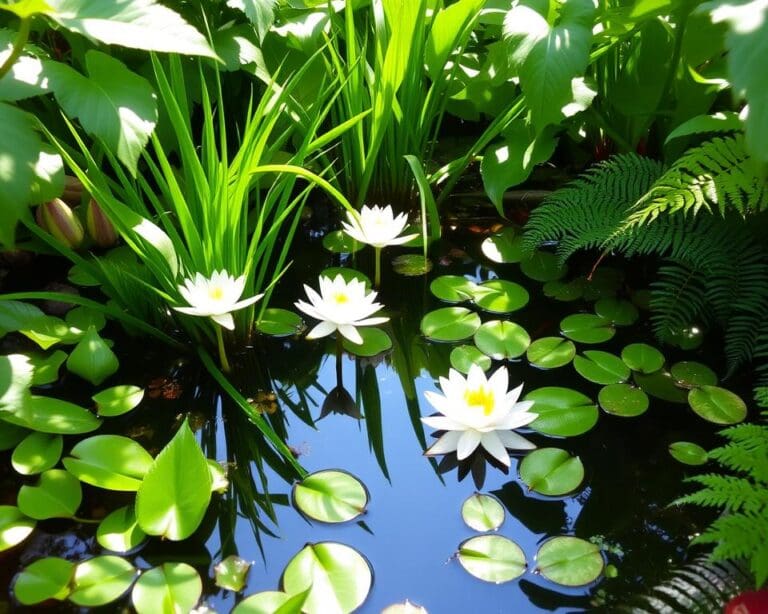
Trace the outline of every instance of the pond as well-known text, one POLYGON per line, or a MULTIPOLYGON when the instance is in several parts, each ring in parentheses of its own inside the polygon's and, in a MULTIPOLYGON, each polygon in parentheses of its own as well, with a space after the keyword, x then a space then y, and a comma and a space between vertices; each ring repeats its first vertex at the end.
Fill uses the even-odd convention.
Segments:
MULTIPOLYGON (((609 380, 599 384, 584 378, 602 380, 613 363, 586 364, 592 350, 620 355, 628 344, 653 342, 644 313, 627 300, 633 296, 641 306, 644 281, 637 270, 624 271, 622 261, 605 263, 593 280, 591 299, 559 301, 545 295, 543 282, 527 277, 516 262, 502 262, 513 232, 499 235, 497 253, 487 243, 497 223, 464 221, 429 254, 435 266, 428 276, 402 276, 390 271, 387 251, 380 299, 392 320, 383 327, 393 340, 393 350, 374 357, 338 356, 332 337, 310 342, 298 336, 263 338, 257 347, 233 358, 235 383, 272 422, 309 473, 335 468, 350 473, 364 484, 370 497, 363 516, 337 525, 308 520, 291 503, 291 477, 286 463, 264 449, 261 436, 239 409, 218 394, 195 363, 125 339, 120 381, 137 383, 150 393, 135 412, 108 423, 105 431, 128 435, 156 454, 188 411, 205 455, 226 465, 231 489, 215 496, 200 529, 189 539, 178 544, 154 540, 126 555, 135 566, 145 569, 167 561, 186 561, 200 572, 204 585, 203 604, 224 613, 250 594, 278 590, 286 566, 308 543, 337 542, 355 548, 370 564, 373 588, 358 611, 372 613, 407 600, 432 612, 573 612, 611 606, 663 579, 669 568, 688 559, 689 540, 707 518, 670 503, 684 492, 683 480, 691 471, 669 455, 672 442, 694 441, 708 448, 717 427, 694 415, 687 404, 651 397, 648 411, 632 417, 596 409, 597 398, 609 380), (494 361, 488 373, 507 367, 511 388, 524 383, 523 396, 546 387, 566 388, 589 397, 565 408, 581 412, 575 425, 561 419, 543 430, 572 431, 567 437, 520 429, 538 448, 558 448, 581 461, 584 476, 553 497, 520 479, 520 464, 527 451, 513 451, 509 471, 476 453, 457 467, 455 460, 424 457, 424 444, 431 445, 433 431, 418 419, 436 413, 424 396, 427 391, 439 392, 438 377, 446 376, 461 343, 433 342, 422 333, 424 315, 451 305, 435 297, 448 274, 479 284, 498 278, 525 287, 531 300, 521 309, 499 314, 498 301, 485 310, 465 300, 455 303, 486 321, 516 322, 533 340, 560 335, 566 315, 594 312, 596 299, 619 295, 621 309, 640 315, 631 326, 607 325, 616 335, 597 344, 576 341, 581 367, 575 370, 571 357, 555 369, 533 366, 526 354, 494 361), (462 504, 477 492, 492 495, 503 505, 503 523, 492 533, 511 539, 523 552, 526 568, 510 582, 486 582, 469 574, 456 555, 464 541, 485 532, 471 529, 462 518, 462 504), (562 535, 580 537, 599 554, 599 570, 579 586, 569 588, 543 577, 537 568, 537 550, 547 539, 562 535), (236 593, 215 586, 212 567, 231 554, 253 563, 244 588, 236 593), (340 382, 351 396, 329 408, 325 398, 340 382)), ((58 556, 77 561, 104 553, 94 538, 94 524, 46 519, 23 545, 4 553, 0 583, 7 587, 3 601, 17 609, 11 589, 14 574, 41 556, 58 556)), ((301 280, 314 279, 321 267, 342 264, 370 272, 373 264, 368 255, 331 256, 311 233, 297 263, 271 304, 290 309, 301 280)), ((100 518, 132 497, 88 487, 79 517, 100 518)), ((664 350, 668 367, 682 360, 709 362, 708 350, 664 350)), ((83 402, 88 396, 71 377, 45 390, 83 402)), ((9 466, 10 451, 2 453, 5 501, 10 505, 19 484, 9 466)), ((583 270, 573 264, 568 279, 588 273, 593 263, 585 260, 583 270)), ((536 277, 549 277, 547 257, 536 277)), ((610 382, 630 379, 629 367, 610 382)), ((574 565, 577 577, 588 559, 574 565)), ((502 346, 516 343, 502 336, 502 346)))

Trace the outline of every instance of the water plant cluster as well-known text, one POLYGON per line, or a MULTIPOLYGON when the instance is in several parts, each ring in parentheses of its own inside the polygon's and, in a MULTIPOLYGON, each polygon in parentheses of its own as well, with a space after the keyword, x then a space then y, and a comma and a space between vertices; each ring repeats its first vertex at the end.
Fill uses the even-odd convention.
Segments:
MULTIPOLYGON (((0 556, 16 557, 0 602, 22 607, 61 601, 83 608, 120 604, 139 613, 216 611, 215 591, 227 593, 232 612, 368 612, 377 570, 362 548, 335 537, 352 525, 372 536, 378 500, 340 454, 339 468, 311 467, 291 437, 296 421, 312 426, 336 413, 363 424, 372 456, 390 483, 384 434, 391 410, 407 413, 412 438, 439 483, 471 476, 477 492, 454 502, 456 514, 474 534, 448 547, 470 581, 536 587, 563 600, 577 592, 587 605, 619 607, 626 595, 610 592, 627 561, 621 545, 569 522, 547 527, 531 545, 505 498, 482 490, 501 475, 530 499, 584 506, 591 496, 592 457, 578 452, 606 420, 620 428, 649 417, 687 476, 667 503, 687 515, 691 507, 716 508, 720 516, 697 522, 690 552, 713 543, 712 561, 744 561, 744 576, 759 590, 768 579, 768 511, 765 426, 751 406, 768 407, 768 258, 764 238, 768 191, 768 107, 761 51, 768 51, 768 10, 764 2, 532 0, 191 0, 8 0, 0 3, 0 356, 0 556), (282 564, 279 585, 253 592, 246 588, 254 559, 271 560, 263 536, 276 536, 283 507, 305 518, 312 530, 339 524, 339 532, 304 545, 282 564), (219 546, 209 566, 163 550, 215 539, 219 546), (61 529, 89 535, 82 552, 37 546, 61 529), (135 373, 136 347, 148 348, 146 372, 162 371, 158 356, 173 357, 166 376, 135 373), (690 425, 690 439, 667 426, 663 411, 690 425), (318 374, 327 359, 334 368, 330 391, 318 374), (258 548, 240 553, 243 523, 258 548), (390 407, 392 381, 403 394, 405 407, 390 407), (714 428, 729 442, 707 452, 714 428)), ((402 597, 388 612, 426 611, 402 597)), ((733 595, 702 588, 718 608, 733 595)))

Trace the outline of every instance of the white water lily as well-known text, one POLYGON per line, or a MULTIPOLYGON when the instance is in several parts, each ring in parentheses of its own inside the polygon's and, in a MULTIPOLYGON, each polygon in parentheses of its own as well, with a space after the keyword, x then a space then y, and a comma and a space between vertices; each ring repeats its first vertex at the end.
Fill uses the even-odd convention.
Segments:
POLYGON ((440 386, 444 395, 429 391, 425 394, 430 403, 443 415, 422 418, 423 422, 433 428, 446 432, 425 453, 430 456, 450 453, 456 451, 459 461, 467 458, 480 446, 501 463, 509 467, 510 461, 507 449, 532 449, 536 446, 512 430, 533 422, 539 415, 528 411, 534 405, 533 401, 518 401, 523 385, 508 392, 508 373, 506 367, 500 367, 489 379, 478 365, 472 365, 466 379, 456 370, 450 368, 448 378, 440 377, 440 386))
POLYGON ((369 317, 383 307, 374 301, 377 294, 374 290, 366 294, 365 283, 354 278, 347 283, 339 273, 332 281, 329 277, 320 276, 319 281, 320 291, 319 295, 311 286, 303 285, 311 303, 299 300, 294 305, 308 315, 321 321, 307 335, 308 340, 324 337, 338 330, 340 334, 356 344, 362 344, 363 340, 356 327, 380 324, 390 320, 386 317, 369 317))
POLYGON ((357 241, 370 245, 378 249, 388 246, 403 244, 418 236, 418 234, 400 236, 407 223, 407 215, 402 213, 395 217, 391 205, 384 207, 377 206, 369 207, 364 205, 358 216, 348 211, 347 215, 349 222, 342 222, 343 230, 357 241))
POLYGON ((236 278, 228 274, 224 269, 213 273, 209 279, 198 272, 193 278, 185 279, 183 285, 178 286, 179 292, 191 307, 172 307, 177 311, 190 315, 205 317, 209 317, 222 326, 230 330, 234 329, 234 322, 231 312, 244 308, 258 301, 264 294, 260 294, 243 300, 239 300, 245 286, 245 277, 241 276, 236 278))

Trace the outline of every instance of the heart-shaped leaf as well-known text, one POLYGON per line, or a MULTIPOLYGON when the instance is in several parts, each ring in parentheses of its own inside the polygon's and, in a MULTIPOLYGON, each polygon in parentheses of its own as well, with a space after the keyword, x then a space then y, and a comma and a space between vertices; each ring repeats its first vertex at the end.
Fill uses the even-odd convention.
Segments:
POLYGON ((47 557, 38 560, 29 565, 17 575, 13 588, 14 597, 23 605, 34 605, 52 599, 60 601, 66 599, 70 592, 69 585, 74 573, 74 563, 58 557, 47 557))
POLYGON ((276 308, 268 308, 263 313, 255 325, 257 329, 261 333, 277 337, 291 336, 297 334, 302 325, 302 318, 297 314, 288 310, 276 308))
POLYGON ((452 342, 461 341, 470 337, 477 331, 481 323, 480 317, 468 309, 460 307, 448 307, 431 311, 424 316, 421 322, 421 331, 427 338, 437 341, 452 342))
POLYGON ((296 507, 306 516, 314 520, 331 523, 347 522, 364 513, 368 502, 368 493, 363 484, 351 474, 336 470, 326 470, 313 473, 294 485, 293 492, 293 500, 296 507))
POLYGON ((68 457, 63 458, 63 463, 67 470, 83 482, 105 489, 120 491, 138 491, 147 472, 153 467, 153 458, 140 444, 127 437, 115 435, 98 435, 83 440, 73 447, 68 457))
POLYGON ((500 232, 485 239, 481 245, 481 250, 486 257, 494 262, 503 264, 508 263, 519 263, 523 258, 523 239, 522 235, 516 235, 515 230, 510 227, 506 227, 500 232))
POLYGON ((592 351, 585 351, 583 356, 576 356, 573 361, 574 367, 579 374, 589 381, 599 384, 605 385, 625 382, 629 378, 631 374, 630 370, 619 357, 607 352, 594 350, 592 351))
POLYGON ((696 466, 705 464, 708 460, 708 454, 706 450, 697 444, 685 441, 679 441, 670 444, 668 448, 671 456, 679 462, 687 465, 696 466))
POLYGON ((475 345, 485 354, 496 360, 506 360, 519 357, 524 353, 530 344, 530 337, 523 327, 513 322, 498 320, 494 320, 482 324, 474 335, 475 345))
POLYGON ((473 299, 476 305, 485 311, 496 314, 506 314, 521 309, 530 301, 528 292, 523 286, 509 281, 498 279, 493 279, 474 286, 473 291, 473 299))
POLYGON ((609 320, 596 315, 580 313, 568 316, 560 322, 560 327, 561 331, 564 336, 577 342, 588 344, 598 344, 610 340, 615 334, 615 329, 609 320))
POLYGON ((572 457, 567 451, 556 448, 541 448, 529 453, 520 464, 519 470, 521 480, 532 490, 541 494, 552 496, 560 496, 571 492, 578 488, 584 477, 584 467, 579 457, 572 457))
POLYGON ((454 275, 443 275, 434 279, 430 285, 430 291, 436 298, 449 303, 458 303, 473 299, 474 291, 476 284, 472 281, 462 276, 454 275))
POLYGON ((147 536, 138 525, 133 504, 115 510, 105 517, 100 523, 97 529, 96 538, 99 544, 104 548, 113 552, 126 553, 137 547, 146 540, 147 536))
POLYGON ((560 279, 567 273, 567 265, 561 265, 557 256, 553 253, 537 250, 531 257, 520 262, 521 271, 530 278, 536 281, 543 282, 547 282, 560 279))
POLYGON ((71 372, 96 385, 100 384, 108 377, 116 372, 119 367, 118 359, 107 344, 99 335, 95 328, 91 326, 67 358, 67 369, 71 372))
POLYGON ((559 536, 550 539, 542 544, 536 555, 538 572, 544 577, 560 585, 574 587, 586 585, 596 580, 604 570, 604 560, 598 546, 582 539, 570 536, 559 536))
POLYGON ((633 376, 636 383, 641 389, 649 395, 669 402, 678 403, 685 403, 687 400, 687 392, 676 386, 676 382, 669 372, 665 370, 660 370, 648 375, 635 372, 633 376))
POLYGON ((25 485, 20 488, 18 495, 18 507, 26 515, 37 520, 42 520, 52 518, 69 518, 74 516, 82 500, 82 491, 80 483, 76 478, 66 471, 59 469, 51 469, 41 474, 36 486, 25 485))
POLYGON ((14 468, 18 473, 25 475, 37 474, 52 468, 59 462, 63 448, 63 439, 61 435, 33 432, 17 445, 13 453, 11 461, 14 468))
POLYGON ((131 597, 132 603, 138 614, 175 614, 179 612, 189 612, 198 602, 202 593, 202 582, 197 570, 186 563, 172 562, 143 572, 132 589, 131 597))
POLYGON ((483 353, 475 345, 462 345, 453 349, 450 354, 450 362, 452 367, 462 373, 467 374, 473 365, 476 364, 486 371, 491 368, 492 364, 491 358, 483 353))
POLYGON ((670 372, 677 385, 687 388, 699 387, 707 385, 714 386, 718 383, 718 378, 715 372, 704 364, 691 361, 684 361, 676 363, 670 368, 670 372))
POLYGON ((629 384, 622 383, 608 385, 601 389, 598 395, 598 403, 603 410, 610 414, 625 417, 634 417, 643 414, 649 408, 649 401, 648 397, 644 391, 629 384))
POLYGON ((532 342, 526 353, 526 357, 531 364, 542 369, 549 369, 561 367, 571 362, 576 354, 576 348, 574 342, 558 337, 543 337, 532 342))
POLYGON ((82 607, 95 607, 108 604, 116 600, 127 591, 137 574, 136 568, 124 558, 112 555, 106 555, 92 558, 78 563, 75 569, 72 584, 72 591, 67 599, 82 607))
POLYGON ((391 349, 392 345, 392 340, 386 332, 380 329, 372 327, 361 327, 357 329, 363 340, 362 344, 355 344, 343 337, 342 343, 345 350, 351 354, 358 356, 369 357, 378 355, 391 349))
POLYGON ((296 595, 290 595, 281 591, 265 591, 251 595, 236 605, 231 614, 301 614, 308 595, 311 588, 296 595))
POLYGON ((665 360, 664 355, 657 349, 645 343, 635 343, 626 346, 622 351, 621 356, 622 360, 628 367, 634 371, 646 374, 654 373, 663 367, 665 360))
POLYGON ((328 233, 323 237, 322 243, 324 248, 333 253, 355 253, 363 248, 364 244, 357 241, 347 234, 342 230, 336 230, 328 233))
POLYGON ((545 434, 564 437, 581 435, 594 427, 598 419, 598 412, 596 406, 590 398, 574 390, 560 387, 543 387, 527 394, 523 400, 534 401, 534 405, 529 411, 538 415, 537 419, 530 424, 530 428, 545 434))
POLYGON ((99 415, 111 417, 122 415, 138 406, 143 399, 144 395, 144 390, 136 386, 126 385, 119 385, 101 391, 91 397, 96 404, 96 410, 99 415))
POLYGON ((624 326, 628 326, 635 323, 639 317, 638 309, 629 301, 611 297, 606 297, 597 301, 595 305, 595 313, 600 316, 610 321, 615 325, 624 326))

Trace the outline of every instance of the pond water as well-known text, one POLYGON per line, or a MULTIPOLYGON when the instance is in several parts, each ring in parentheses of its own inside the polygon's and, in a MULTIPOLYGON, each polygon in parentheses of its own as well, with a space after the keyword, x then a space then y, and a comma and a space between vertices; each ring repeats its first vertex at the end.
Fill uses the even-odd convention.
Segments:
MULTIPOLYGON (((592 302, 558 302, 544 296, 540 283, 527 279, 516 264, 493 264, 478 253, 484 235, 457 231, 432 254, 436 266, 428 277, 402 277, 389 272, 380 298, 390 311, 394 353, 373 360, 344 355, 340 362, 344 386, 357 400, 365 419, 334 412, 318 420, 326 394, 337 385, 336 359, 332 340, 270 339, 251 354, 241 357, 240 383, 251 397, 272 386, 278 411, 270 417, 309 472, 335 467, 353 473, 371 493, 367 513, 357 521, 334 525, 306 521, 289 503, 284 467, 267 454, 249 467, 261 437, 238 410, 214 394, 194 364, 169 367, 169 382, 179 381, 181 397, 156 384, 157 396, 136 413, 110 423, 109 430, 133 435, 153 453, 164 443, 180 412, 190 411, 206 456, 230 463, 231 492, 215 499, 197 536, 181 544, 164 544, 157 541, 130 557, 139 568, 169 560, 184 560, 197 567, 205 581, 204 603, 219 612, 227 611, 245 595, 278 588, 285 565, 308 542, 337 541, 354 547, 369 560, 374 576, 372 592, 359 611, 370 614, 407 599, 433 612, 567 612, 592 610, 657 582, 671 565, 685 561, 689 538, 702 523, 690 510, 668 504, 683 492, 683 478, 691 471, 671 458, 667 445, 682 439, 708 446, 717 428, 693 414, 688 406, 652 399, 648 413, 631 419, 601 413, 596 426, 583 435, 561 439, 522 430, 539 447, 557 446, 581 458, 587 475, 578 489, 568 496, 548 497, 531 492, 519 479, 517 465, 523 454, 515 454, 508 474, 489 464, 482 484, 474 484, 472 474, 459 481, 460 468, 439 473, 437 463, 424 457, 422 441, 432 442, 431 431, 417 420, 434 412, 423 392, 437 389, 437 376, 447 374, 452 344, 431 343, 419 333, 419 324, 425 312, 444 305, 429 293, 430 280, 448 273, 479 281, 500 277, 526 285, 532 301, 522 310, 506 316, 482 315, 485 320, 503 316, 523 326, 534 339, 557 334, 563 316, 592 309, 592 302), (525 553, 528 569, 519 579, 497 585, 471 577, 454 557, 460 542, 477 534, 463 522, 460 511, 463 501, 478 490, 496 496, 505 507, 505 520, 497 533, 515 541, 525 553), (597 542, 617 574, 580 588, 563 588, 534 573, 536 549, 546 538, 569 534, 597 542), (215 588, 211 566, 231 553, 253 562, 245 590, 238 595, 215 588), (267 515, 265 484, 274 504, 274 520, 267 515), (410 396, 404 392, 403 381, 414 383, 410 396)), ((44 554, 80 559, 100 553, 89 526, 46 520, 30 540, 3 556, 0 582, 9 587, 15 570, 44 554)), ((525 383, 524 394, 547 385, 573 388, 596 400, 601 386, 585 381, 570 364, 550 371, 532 367, 524 358, 507 362, 511 385, 525 383)), ((134 346, 135 354, 122 357, 121 380, 145 385, 164 371, 161 353, 134 346)), ((621 329, 611 341, 592 347, 578 344, 578 350, 599 349, 618 354, 627 343, 652 340, 644 315, 638 325, 621 329)), ((307 249, 291 274, 298 279, 315 279, 320 260, 336 265, 329 255, 307 249)), ((103 501, 93 488, 87 504, 94 513, 117 506, 117 501, 103 501)), ((274 306, 290 307, 299 283, 284 283, 293 289, 274 298, 274 306)), ((669 362, 678 356, 706 361, 706 350, 677 354, 665 351, 669 362)), ((77 399, 77 384, 70 381, 57 386, 77 399)), ((11 474, 5 473, 3 492, 15 493, 11 474)), ((363 271, 371 270, 365 254, 355 263, 363 271)), ((636 283, 630 274, 625 289, 636 283)))

